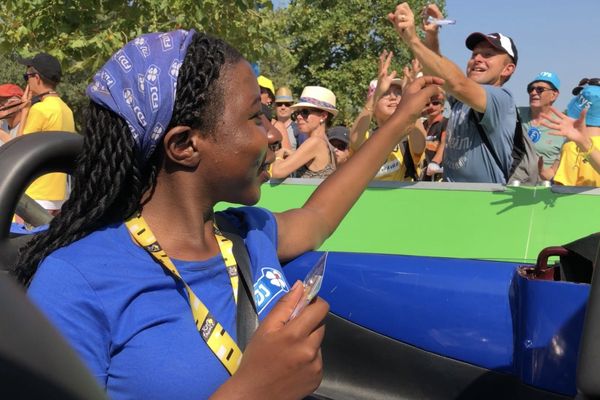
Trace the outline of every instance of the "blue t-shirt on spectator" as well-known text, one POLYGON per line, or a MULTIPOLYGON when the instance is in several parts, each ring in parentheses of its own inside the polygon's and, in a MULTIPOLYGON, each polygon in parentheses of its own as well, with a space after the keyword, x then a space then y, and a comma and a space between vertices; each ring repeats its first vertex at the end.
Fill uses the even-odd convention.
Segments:
MULTIPOLYGON (((75 348, 112 399, 206 399, 230 376, 204 342, 197 331, 184 287, 151 258, 149 254, 133 242, 125 225, 120 223, 94 232, 84 238, 54 252, 42 262, 29 288, 29 295, 75 348)), ((241 230, 250 258, 257 308, 261 321, 281 296, 290 290, 277 257, 277 228, 275 218, 269 211, 255 207, 243 207, 223 212, 238 227, 244 221, 241 230)), ((221 254, 204 261, 173 261, 187 283, 235 340, 236 334, 236 308, 229 279, 221 254)))
POLYGON ((517 117, 515 104, 510 92, 504 88, 487 85, 482 85, 486 92, 487 99, 485 113, 481 114, 475 114, 502 164, 502 169, 498 165, 485 145, 482 141, 475 122, 470 115, 471 107, 453 98, 450 98, 451 112, 447 128, 447 141, 443 156, 444 174, 444 179, 453 182, 485 182, 507 184, 502 170, 508 172, 512 163, 512 151, 517 117))

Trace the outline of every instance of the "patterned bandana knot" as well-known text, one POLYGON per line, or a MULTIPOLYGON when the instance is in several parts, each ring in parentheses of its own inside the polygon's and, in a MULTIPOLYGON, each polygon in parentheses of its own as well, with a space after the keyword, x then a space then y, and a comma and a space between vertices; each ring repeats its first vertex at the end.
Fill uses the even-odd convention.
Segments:
POLYGON ((85 92, 92 101, 116 113, 126 121, 134 139, 140 160, 144 163, 148 160, 165 133, 172 116, 175 100, 178 74, 188 48, 195 31, 178 30, 170 32, 145 34, 131 41, 113 55, 110 59, 95 75, 85 92))

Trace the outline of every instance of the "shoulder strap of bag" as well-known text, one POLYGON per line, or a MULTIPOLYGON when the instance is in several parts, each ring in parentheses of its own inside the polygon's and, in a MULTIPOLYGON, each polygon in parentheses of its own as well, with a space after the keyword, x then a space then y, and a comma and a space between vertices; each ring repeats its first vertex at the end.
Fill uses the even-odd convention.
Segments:
POLYGON ((243 351, 258 326, 258 318, 253 293, 253 285, 248 252, 239 230, 229 220, 216 212, 215 217, 217 225, 225 237, 232 241, 233 245, 233 253, 238 264, 239 274, 241 277, 241 283, 238 287, 238 296, 236 321, 237 335, 237 343, 240 349, 243 351))
POLYGON ((498 156, 487 135, 484 131, 477 118, 473 109, 469 110, 469 116, 474 122, 476 126, 482 142, 488 150, 492 156, 498 167, 501 171, 506 181, 508 184, 509 176, 507 176, 507 171, 504 170, 498 156))
POLYGON ((410 146, 408 138, 402 142, 403 160, 405 166, 405 170, 404 177, 407 178, 411 178, 417 182, 417 166, 416 166, 410 150, 410 146))

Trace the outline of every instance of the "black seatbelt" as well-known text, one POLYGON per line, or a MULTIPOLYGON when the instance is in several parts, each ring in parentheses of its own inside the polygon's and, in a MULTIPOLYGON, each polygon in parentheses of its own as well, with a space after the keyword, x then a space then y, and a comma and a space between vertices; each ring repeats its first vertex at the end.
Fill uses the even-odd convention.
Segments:
POLYGON ((238 287, 238 296, 236 322, 237 336, 237 343, 240 349, 243 351, 258 326, 258 320, 256 306, 254 302, 252 274, 251 273, 249 256, 244 242, 240 234, 240 230, 236 227, 226 218, 216 212, 215 219, 218 227, 226 238, 232 241, 233 245, 233 253, 237 262, 239 275, 242 277, 241 283, 238 287))

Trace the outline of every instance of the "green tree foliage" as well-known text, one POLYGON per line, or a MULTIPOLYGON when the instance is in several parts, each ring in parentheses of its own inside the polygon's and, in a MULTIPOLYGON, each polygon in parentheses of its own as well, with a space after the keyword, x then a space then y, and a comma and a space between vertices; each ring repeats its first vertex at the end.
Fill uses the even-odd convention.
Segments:
POLYGON ((212 0, 114 0, 0 0, 0 57, 2 64, 11 65, 2 76, 2 82, 21 82, 23 69, 15 61, 17 55, 30 56, 44 50, 60 59, 64 72, 64 78, 58 89, 64 99, 74 111, 77 127, 81 128, 83 120, 83 110, 87 100, 84 95, 85 87, 97 69, 118 49, 127 42, 143 33, 174 30, 180 28, 195 28, 226 39, 250 59, 257 59, 265 55, 262 44, 271 39, 260 28, 262 21, 272 10, 271 0, 234 0, 228 1, 212 0), (13 69, 18 72, 14 77, 10 74, 13 69))
POLYGON ((268 39, 259 28, 266 12, 272 9, 271 0, 238 0, 232 1, 208 0, 2 0, 0 7, 0 51, 29 55, 43 50, 49 52, 63 62, 68 72, 83 71, 96 71, 112 53, 130 40, 143 33, 193 27, 223 37, 251 59, 263 55, 261 43, 268 39))
MULTIPOLYGON (((393 11, 399 0, 292 0, 287 8, 273 10, 271 0, 0 0, 0 57, 3 65, 11 65, 3 69, 2 81, 21 82, 22 67, 14 62, 16 54, 30 56, 41 51, 46 51, 61 60, 65 73, 59 91, 74 111, 78 128, 82 125, 85 87, 93 74, 112 53, 128 41, 143 33, 193 27, 222 37, 239 49, 252 62, 259 62, 263 74, 272 78, 278 86, 289 85, 297 96, 305 85, 321 85, 332 89, 337 94, 340 113, 336 122, 350 124, 364 101, 368 83, 377 74, 377 57, 383 49, 393 50, 396 54, 393 66, 399 73, 410 57, 386 18, 387 13, 393 11)), ((427 0, 409 0, 414 11, 421 10, 427 0)), ((438 5, 444 7, 444 0, 437 0, 438 5)))
MULTIPOLYGON (((385 49, 394 51, 395 57, 392 67, 401 75, 403 66, 409 63, 411 57, 406 48, 402 46, 391 24, 387 19, 387 14, 395 9, 399 0, 292 0, 287 8, 275 11, 275 17, 264 25, 278 40, 271 42, 267 48, 269 55, 261 65, 264 73, 273 78, 277 86, 286 85, 291 87, 295 95, 299 96, 303 87, 309 85, 321 85, 333 90, 337 97, 340 112, 336 122, 350 125, 364 102, 369 82, 377 76, 377 59, 381 51, 385 49)), ((421 0, 410 0, 411 7, 417 14, 431 1, 421 0)), ((435 1, 443 9, 445 1, 435 1)))

